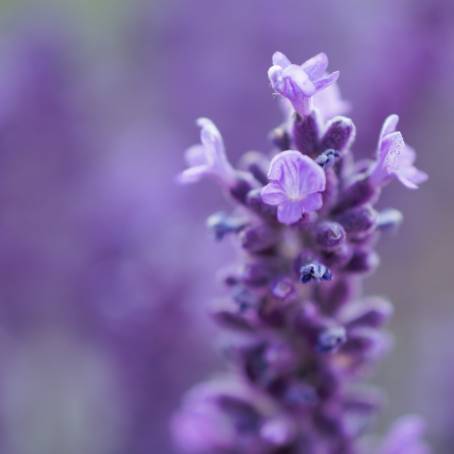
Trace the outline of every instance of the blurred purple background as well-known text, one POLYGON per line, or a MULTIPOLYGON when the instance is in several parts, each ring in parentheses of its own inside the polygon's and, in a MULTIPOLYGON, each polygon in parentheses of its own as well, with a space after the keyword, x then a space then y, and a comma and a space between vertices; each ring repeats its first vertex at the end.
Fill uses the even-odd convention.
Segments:
POLYGON ((452 453, 454 416, 449 393, 454 374, 454 351, 449 343, 454 319, 451 285, 454 219, 450 184, 454 145, 451 130, 454 119, 454 5, 451 0, 361 2, 357 1, 250 0, 222 2, 210 0, 91 1, 72 2, 68 0, 41 5, 25 1, 2 2, 0 61, 0 352, 0 452, 11 454, 123 454, 175 453, 167 425, 186 388, 221 366, 212 335, 216 333, 205 312, 212 298, 222 291, 213 272, 232 259, 228 244, 215 244, 205 229, 205 217, 225 203, 209 183, 183 189, 175 185, 174 177, 183 166, 183 150, 198 139, 194 119, 203 114, 218 123, 233 161, 246 149, 268 149, 267 134, 282 118, 265 76, 273 51, 281 50, 298 62, 322 50, 330 56, 331 68, 341 70, 340 86, 344 97, 353 104, 351 114, 359 130, 355 151, 363 155, 373 151, 382 119, 389 113, 399 113, 406 140, 418 150, 418 166, 428 172, 431 180, 415 195, 393 186, 385 202, 404 211, 405 221, 399 235, 383 241, 381 270, 367 282, 370 293, 387 294, 396 304, 394 349, 373 379, 387 390, 389 400, 376 429, 402 413, 419 412, 428 419, 431 441, 437 453, 452 453))

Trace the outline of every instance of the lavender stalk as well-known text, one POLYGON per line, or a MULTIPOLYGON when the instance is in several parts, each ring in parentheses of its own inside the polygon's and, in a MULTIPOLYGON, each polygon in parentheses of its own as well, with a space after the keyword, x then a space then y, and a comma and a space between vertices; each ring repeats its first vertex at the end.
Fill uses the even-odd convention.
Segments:
POLYGON ((189 166, 178 178, 183 183, 192 183, 206 176, 216 180, 236 205, 231 215, 217 214, 210 217, 208 224, 217 238, 234 237, 241 250, 238 266, 226 272, 224 280, 231 296, 213 309, 214 319, 231 333, 225 351, 230 367, 227 373, 192 389, 174 421, 174 431, 182 450, 198 453, 291 454, 347 454, 360 452, 386 454, 427 453, 428 449, 422 440, 423 424, 418 417, 407 417, 398 422, 382 442, 372 442, 365 437, 370 421, 380 404, 380 393, 359 383, 364 374, 389 345, 389 336, 383 328, 393 312, 392 304, 379 297, 361 296, 361 283, 380 263, 375 247, 380 236, 400 224, 402 216, 397 210, 378 211, 375 207, 383 188, 394 179, 415 190, 428 176, 414 166, 415 152, 406 143, 397 128, 398 117, 392 114, 384 121, 375 155, 368 161, 355 161, 351 149, 355 136, 355 127, 351 119, 339 115, 348 103, 341 101, 337 83, 339 72, 327 73, 328 59, 322 52, 301 65, 292 64, 283 53, 275 53, 268 75, 272 88, 289 107, 287 121, 271 134, 275 149, 271 157, 258 153, 248 153, 243 160, 243 169, 237 170, 228 162, 221 133, 209 119, 200 119, 201 143, 190 148, 185 155, 189 166))

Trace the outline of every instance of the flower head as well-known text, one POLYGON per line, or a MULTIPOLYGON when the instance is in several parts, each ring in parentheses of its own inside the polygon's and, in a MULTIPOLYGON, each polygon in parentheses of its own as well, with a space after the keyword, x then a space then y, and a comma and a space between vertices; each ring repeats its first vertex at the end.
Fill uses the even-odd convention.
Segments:
POLYGON ((396 130, 399 119, 398 115, 390 115, 385 121, 382 127, 379 140, 377 155, 377 161, 372 171, 371 176, 374 181, 379 184, 386 183, 390 178, 394 176, 406 187, 412 189, 417 189, 418 185, 426 181, 428 177, 426 173, 417 169, 414 165, 416 154, 412 148, 405 144, 402 134, 396 130))
POLYGON ((224 144, 221 134, 213 122, 207 118, 198 118, 197 125, 201 128, 200 137, 201 143, 193 146, 186 150, 185 158, 188 165, 187 169, 180 173, 178 180, 184 184, 198 182, 203 176, 210 176, 215 178, 230 187, 235 182, 235 173, 226 156, 224 144))
POLYGON ((278 206, 278 219, 281 223, 290 224, 297 222, 305 212, 311 212, 320 209, 322 205, 322 198, 321 193, 325 188, 326 180, 324 171, 310 158, 294 150, 289 150, 276 155, 271 162, 268 177, 271 182, 262 189, 261 194, 263 202, 269 205, 278 206))
POLYGON ((328 74, 326 72, 328 65, 328 59, 325 53, 321 53, 308 60, 301 65, 292 64, 286 56, 280 52, 276 52, 273 56, 273 64, 268 71, 268 76, 271 83, 272 87, 277 93, 286 98, 291 102, 298 113, 303 116, 311 112, 311 98, 319 92, 335 83, 339 76, 339 71, 328 74))

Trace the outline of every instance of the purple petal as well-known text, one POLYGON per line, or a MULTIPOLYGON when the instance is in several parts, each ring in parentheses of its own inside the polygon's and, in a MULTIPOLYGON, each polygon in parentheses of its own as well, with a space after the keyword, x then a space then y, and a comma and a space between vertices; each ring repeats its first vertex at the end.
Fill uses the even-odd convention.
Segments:
POLYGON ((198 144, 192 146, 186 150, 185 155, 185 160, 188 165, 192 167, 203 165, 207 164, 206 160, 205 147, 202 145, 198 144))
POLYGON ((326 184, 326 177, 324 172, 322 168, 317 164, 313 160, 306 156, 302 156, 303 160, 300 161, 300 171, 302 176, 301 179, 300 189, 303 194, 309 194, 324 191, 326 184))
POLYGON ((428 176, 425 172, 421 171, 415 167, 412 166, 400 172, 396 175, 399 181, 405 186, 410 189, 418 189, 419 185, 427 180, 428 176))
POLYGON ((279 205, 277 214, 279 222, 289 225, 295 223, 301 218, 303 213, 303 209, 301 201, 290 201, 286 200, 285 202, 279 205))
POLYGON ((340 73, 339 71, 336 71, 332 73, 315 81, 314 84, 317 90, 318 91, 322 90, 330 86, 336 82, 338 80, 340 73))
POLYGON ((311 58, 301 65, 301 67, 304 71, 313 81, 323 76, 327 69, 328 65, 328 59, 326 53, 320 53, 315 56, 311 58))
POLYGON ((380 133, 380 140, 381 140, 387 135, 392 133, 396 131, 399 120, 399 119, 398 115, 394 114, 392 114, 387 117, 384 122, 380 133))
POLYGON ((315 194, 311 194, 304 198, 301 204, 303 208, 304 212, 311 212, 319 210, 322 207, 323 203, 322 195, 319 193, 313 193, 315 194))
POLYGON ((312 193, 323 191, 326 183, 325 172, 313 160, 297 151, 292 150, 288 150, 275 156, 271 162, 268 178, 273 181, 279 182, 288 197, 295 199, 300 198, 312 193))
POLYGON ((400 164, 399 158, 405 151, 406 146, 402 134, 399 132, 395 132, 390 134, 389 134, 381 141, 379 149, 379 159, 383 161, 385 166, 392 171, 397 170, 400 164))
POLYGON ((296 97, 301 94, 308 97, 314 95, 316 91, 316 88, 313 83, 309 77, 302 68, 296 65, 290 65, 284 69, 283 74, 286 83, 287 93, 284 95, 292 99, 296 97))
POLYGON ((177 182, 181 184, 189 184, 198 182, 201 178, 209 173, 206 166, 194 166, 196 167, 191 167, 181 172, 177 177, 177 182))
POLYGON ((275 52, 272 57, 272 61, 273 65, 276 65, 282 67, 280 68, 285 68, 291 64, 290 60, 282 53, 280 52, 275 52))
POLYGON ((268 77, 271 85, 274 91, 278 92, 276 93, 281 93, 282 89, 283 81, 283 75, 282 77, 283 69, 278 65, 273 65, 275 66, 271 66, 268 70, 268 77))
POLYGON ((261 195, 263 202, 269 205, 275 206, 285 202, 287 198, 281 186, 276 182, 272 182, 261 189, 261 195))

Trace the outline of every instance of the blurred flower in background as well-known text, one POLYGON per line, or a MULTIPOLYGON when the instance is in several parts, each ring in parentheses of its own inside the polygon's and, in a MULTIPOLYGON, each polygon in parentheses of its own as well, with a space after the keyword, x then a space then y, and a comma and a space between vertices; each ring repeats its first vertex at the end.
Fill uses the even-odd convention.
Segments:
POLYGON ((2 2, 0 73, 0 322, 2 368, 0 374, 0 451, 13 454, 76 453, 174 453, 167 426, 184 390, 215 368, 216 358, 204 309, 219 289, 210 276, 228 253, 225 247, 208 241, 200 217, 219 205, 220 197, 205 184, 185 192, 174 185, 184 148, 197 140, 192 119, 205 114, 221 126, 229 153, 234 159, 247 149, 268 149, 263 132, 282 119, 277 117, 264 74, 273 50, 282 49, 292 60, 301 61, 323 49, 330 55, 332 66, 342 71, 345 96, 357 108, 351 114, 361 132, 356 148, 358 153, 375 148, 380 121, 390 112, 398 111, 409 142, 419 150, 418 163, 432 178, 418 198, 396 191, 400 206, 407 206, 405 234, 382 249, 386 266, 370 283, 371 292, 384 289, 396 303, 396 348, 378 376, 391 398, 384 422, 408 409, 425 415, 436 452, 450 452, 452 411, 448 400, 450 369, 449 348, 439 330, 447 331, 446 320, 454 320, 449 279, 454 221, 450 199, 450 125, 454 119, 452 85, 454 74, 454 6, 450 0, 383 2, 293 0, 232 2, 156 0, 123 3, 112 1, 52 2, 40 7, 28 0, 2 2))

